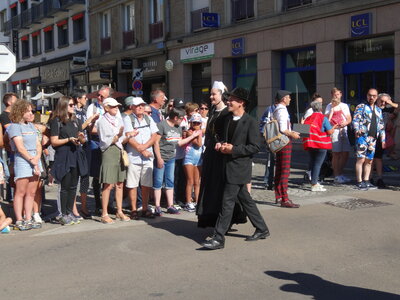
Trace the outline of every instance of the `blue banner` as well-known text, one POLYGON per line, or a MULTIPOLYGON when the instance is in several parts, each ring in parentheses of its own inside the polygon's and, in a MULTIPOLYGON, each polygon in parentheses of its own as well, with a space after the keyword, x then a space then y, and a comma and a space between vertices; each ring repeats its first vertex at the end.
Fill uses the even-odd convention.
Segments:
POLYGON ((220 24, 219 19, 219 15, 216 13, 202 13, 202 27, 219 27, 220 24))
POLYGON ((244 46, 245 48, 245 42, 244 38, 237 38, 232 40, 232 52, 231 50, 232 56, 244 55, 245 51, 244 46))
POLYGON ((371 13, 366 13, 364 14, 356 15, 351 17, 351 36, 353 37, 357 37, 371 34, 372 32, 371 15, 372 17, 371 13))

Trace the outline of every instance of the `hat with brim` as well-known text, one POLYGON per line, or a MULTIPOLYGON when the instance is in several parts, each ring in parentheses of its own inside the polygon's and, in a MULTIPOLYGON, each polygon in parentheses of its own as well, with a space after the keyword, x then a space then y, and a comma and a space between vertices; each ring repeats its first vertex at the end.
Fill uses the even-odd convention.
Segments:
POLYGON ((174 98, 173 104, 174 108, 184 108, 185 106, 185 101, 181 98, 174 98))
POLYGON ((129 96, 125 98, 124 101, 125 106, 131 106, 133 103, 133 99, 136 97, 130 96, 129 96))
POLYGON ((142 104, 146 104, 144 100, 140 97, 134 97, 132 103, 132 105, 137 106, 142 104))
POLYGON ((112 98, 107 98, 103 101, 103 105, 104 107, 109 106, 119 106, 121 105, 116 99, 112 98))
POLYGON ((237 98, 246 102, 249 102, 249 92, 247 89, 240 87, 235 87, 231 92, 227 92, 226 95, 229 97, 233 97, 237 98))
POLYGON ((291 95, 291 92, 286 90, 278 90, 276 94, 275 99, 279 101, 286 96, 291 95))
POLYGON ((202 123, 202 118, 200 114, 198 113, 194 113, 189 120, 189 122, 200 123, 202 123))

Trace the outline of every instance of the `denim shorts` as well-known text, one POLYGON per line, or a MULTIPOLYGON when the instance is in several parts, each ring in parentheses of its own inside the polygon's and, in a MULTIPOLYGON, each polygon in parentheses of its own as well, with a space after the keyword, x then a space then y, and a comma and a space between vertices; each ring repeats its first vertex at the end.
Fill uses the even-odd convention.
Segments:
MULTIPOLYGON (((14 180, 16 181, 17 179, 24 178, 32 177, 33 175, 34 169, 32 165, 18 153, 15 156, 14 167, 14 171, 15 175, 14 180)), ((33 156, 37 155, 36 154, 36 150, 28 150, 28 153, 33 156)), ((39 159, 39 168, 42 172, 43 171, 42 164, 41 166, 41 162, 39 159)))
POLYGON ((184 160, 183 165, 190 165, 197 166, 201 166, 202 162, 202 147, 201 147, 197 149, 193 147, 190 147, 186 153, 185 156, 184 160))
POLYGON ((153 173, 153 189, 157 190, 162 188, 163 183, 165 184, 165 188, 168 189, 173 189, 174 187, 174 178, 175 162, 175 158, 172 159, 168 161, 164 161, 164 165, 163 168, 157 168, 156 159, 155 162, 153 173))

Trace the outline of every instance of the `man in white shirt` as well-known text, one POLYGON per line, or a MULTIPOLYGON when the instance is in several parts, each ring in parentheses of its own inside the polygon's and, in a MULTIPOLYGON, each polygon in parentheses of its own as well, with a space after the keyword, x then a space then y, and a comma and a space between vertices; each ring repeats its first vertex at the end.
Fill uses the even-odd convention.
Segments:
MULTIPOLYGON (((292 147, 291 140, 289 143, 276 154, 275 173, 275 180, 274 185, 276 204, 280 199, 281 203, 281 207, 292 208, 297 208, 300 206, 292 202, 288 197, 288 181, 290 173, 290 166, 292 147)), ((291 92, 283 90, 278 90, 275 98, 278 102, 278 103, 273 114, 274 118, 278 121, 280 132, 292 139, 300 139, 300 133, 291 130, 290 117, 286 107, 289 106, 291 100, 290 96, 291 92)))
POLYGON ((129 157, 130 163, 128 167, 126 186, 129 190, 129 194, 131 202, 132 210, 131 215, 132 219, 138 219, 137 204, 137 189, 140 182, 142 195, 142 212, 141 216, 147 218, 154 218, 153 214, 148 209, 148 202, 151 189, 153 185, 153 162, 154 156, 152 147, 157 137, 158 128, 153 119, 144 113, 144 111, 146 104, 141 97, 133 97, 131 106, 132 114, 123 117, 125 131, 130 138, 129 139, 126 148, 129 157))
MULTIPOLYGON (((347 125, 351 123, 352 119, 348 105, 344 103, 340 102, 338 105, 342 112, 345 118, 339 125, 331 136, 332 142, 332 166, 334 174, 334 181, 339 184, 346 183, 351 181, 350 179, 343 175, 343 170, 347 162, 349 156, 349 152, 352 151, 352 148, 349 141, 347 130, 347 125)), ((338 99, 340 101, 342 97, 342 93, 340 89, 334 87, 331 91, 332 98, 338 99)), ((326 116, 329 117, 332 107, 331 103, 329 103, 326 108, 325 113, 326 116)))

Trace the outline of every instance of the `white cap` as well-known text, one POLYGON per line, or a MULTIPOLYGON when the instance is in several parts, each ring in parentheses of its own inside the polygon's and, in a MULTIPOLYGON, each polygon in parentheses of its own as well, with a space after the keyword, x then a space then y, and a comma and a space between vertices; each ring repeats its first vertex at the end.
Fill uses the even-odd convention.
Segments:
POLYGON ((146 104, 146 102, 140 97, 134 97, 132 103, 132 105, 137 106, 142 104, 146 104))
POLYGON ((103 104, 104 108, 106 106, 119 106, 121 105, 118 101, 113 98, 106 98, 107 99, 104 99, 103 104))
POLYGON ((190 122, 195 122, 202 123, 202 118, 200 114, 198 113, 194 113, 191 117, 189 121, 190 122))
POLYGON ((212 84, 212 88, 215 88, 221 90, 223 92, 227 90, 227 88, 222 81, 214 81, 213 86, 212 84))

